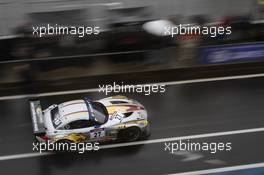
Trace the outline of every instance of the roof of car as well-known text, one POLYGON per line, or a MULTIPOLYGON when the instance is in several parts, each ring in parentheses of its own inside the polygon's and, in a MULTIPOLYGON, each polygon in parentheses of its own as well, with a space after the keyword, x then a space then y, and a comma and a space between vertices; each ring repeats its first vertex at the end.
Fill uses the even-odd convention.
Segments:
POLYGON ((91 113, 89 108, 85 100, 72 100, 74 101, 70 101, 63 103, 62 102, 59 106, 59 119, 61 123, 60 125, 63 125, 73 121, 80 120, 89 120, 91 117, 91 113))

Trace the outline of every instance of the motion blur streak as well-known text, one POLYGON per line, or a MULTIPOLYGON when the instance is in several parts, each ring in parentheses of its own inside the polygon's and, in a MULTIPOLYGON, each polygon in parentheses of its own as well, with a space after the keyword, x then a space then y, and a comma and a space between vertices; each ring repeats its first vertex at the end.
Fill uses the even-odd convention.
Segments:
MULTIPOLYGON (((231 76, 223 77, 210 78, 200 79, 188 80, 180 81, 166 82, 152 83, 148 84, 149 85, 167 85, 165 86, 173 85, 177 85, 195 83, 209 82, 216 81, 234 80, 237 79, 244 79, 251 78, 264 77, 264 74, 252 74, 248 75, 231 76)), ((75 90, 63 91, 44 93, 36 94, 32 94, 16 95, 4 96, 0 97, 0 100, 4 100, 21 99, 25 98, 42 97, 55 96, 60 95, 75 94, 93 92, 97 92, 101 89, 99 88, 95 88, 91 89, 85 89, 75 90)), ((147 84, 140 84, 143 85, 147 85, 147 84)), ((106 88, 102 88, 105 90, 106 90, 106 88)))
POLYGON ((90 57, 101 56, 118 55, 127 54, 140 53, 148 51, 149 50, 138 50, 134 51, 127 51, 117 52, 101 53, 91 54, 87 54, 75 56, 66 56, 50 57, 34 59, 24 59, 12 60, 4 61, 0 61, 0 64, 15 63, 32 62, 44 61, 51 60, 60 60, 73 59, 77 57, 80 58, 85 58, 90 57))

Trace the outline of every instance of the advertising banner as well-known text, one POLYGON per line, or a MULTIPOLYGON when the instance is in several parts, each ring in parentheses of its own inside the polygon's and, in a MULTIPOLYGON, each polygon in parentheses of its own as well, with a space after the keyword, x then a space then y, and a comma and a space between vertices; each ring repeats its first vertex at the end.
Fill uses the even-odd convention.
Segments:
POLYGON ((235 44, 229 45, 213 46, 205 47, 201 48, 200 53, 200 61, 204 64, 217 64, 221 63, 242 62, 259 61, 263 60, 264 62, 264 43, 255 43, 251 44, 235 44))

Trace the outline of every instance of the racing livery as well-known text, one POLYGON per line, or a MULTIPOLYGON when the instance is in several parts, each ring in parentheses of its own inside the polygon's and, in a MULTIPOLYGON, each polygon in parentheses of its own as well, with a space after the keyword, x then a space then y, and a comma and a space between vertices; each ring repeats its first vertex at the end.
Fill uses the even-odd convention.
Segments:
POLYGON ((82 99, 70 101, 59 104, 53 104, 43 111, 39 100, 34 100, 30 101, 31 114, 34 136, 35 134, 37 140, 41 142, 50 141, 55 143, 60 142, 76 143, 83 142, 92 142, 115 141, 129 141, 127 142, 138 140, 147 136, 150 134, 149 127, 149 123, 147 119, 147 112, 144 106, 136 101, 123 96, 114 96, 106 98, 97 101, 93 101, 86 97, 82 99))

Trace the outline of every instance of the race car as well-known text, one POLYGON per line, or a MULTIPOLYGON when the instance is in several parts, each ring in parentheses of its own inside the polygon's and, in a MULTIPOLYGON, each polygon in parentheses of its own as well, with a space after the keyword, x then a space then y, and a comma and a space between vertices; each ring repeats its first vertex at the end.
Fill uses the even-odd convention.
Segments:
POLYGON ((136 101, 123 96, 113 96, 96 101, 92 101, 89 97, 85 97, 82 99, 69 101, 59 104, 53 104, 43 111, 39 100, 31 100, 30 103, 31 115, 33 127, 33 132, 38 142, 44 142, 48 141, 54 143, 69 143, 92 142, 118 141, 125 142, 135 141, 146 137, 150 135, 149 122, 147 116, 147 111, 143 105, 136 101))

